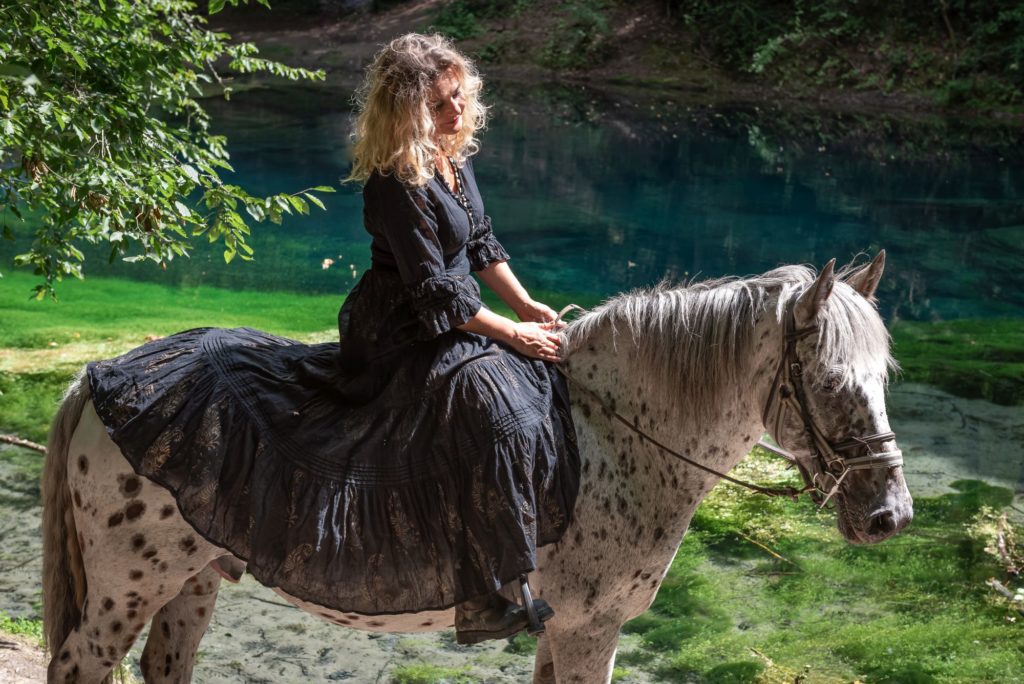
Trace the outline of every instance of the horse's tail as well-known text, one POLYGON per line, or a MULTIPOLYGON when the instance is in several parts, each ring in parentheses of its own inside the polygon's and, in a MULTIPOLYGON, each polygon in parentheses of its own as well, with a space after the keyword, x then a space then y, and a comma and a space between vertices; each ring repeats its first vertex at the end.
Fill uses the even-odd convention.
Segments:
POLYGON ((82 372, 78 375, 70 386, 50 428, 42 484, 43 508, 42 522, 43 536, 43 616, 46 644, 51 654, 57 651, 79 622, 86 591, 86 581, 82 556, 74 520, 70 494, 67 483, 67 469, 69 445, 86 403, 90 400, 89 385, 82 372))

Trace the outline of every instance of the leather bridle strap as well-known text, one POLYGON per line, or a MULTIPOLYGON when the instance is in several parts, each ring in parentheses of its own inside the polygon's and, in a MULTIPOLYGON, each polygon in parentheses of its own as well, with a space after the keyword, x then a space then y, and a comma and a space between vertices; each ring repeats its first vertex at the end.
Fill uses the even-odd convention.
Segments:
POLYGON ((797 341, 818 332, 817 325, 796 329, 794 305, 790 304, 785 314, 784 350, 762 416, 764 426, 774 435, 779 435, 784 409, 788 407, 799 415, 803 424, 815 473, 811 473, 793 457, 807 485, 813 489, 812 498, 819 499, 824 495, 820 505, 824 506, 838 491, 840 485, 850 471, 902 466, 903 462, 902 453, 897 449, 872 453, 871 446, 896 439, 894 433, 888 432, 862 436, 855 436, 834 444, 829 441, 809 412, 803 385, 803 368, 796 351, 797 341), (842 453, 861 447, 868 452, 862 456, 845 458, 842 453), (774 410, 778 398, 778 409, 774 410))

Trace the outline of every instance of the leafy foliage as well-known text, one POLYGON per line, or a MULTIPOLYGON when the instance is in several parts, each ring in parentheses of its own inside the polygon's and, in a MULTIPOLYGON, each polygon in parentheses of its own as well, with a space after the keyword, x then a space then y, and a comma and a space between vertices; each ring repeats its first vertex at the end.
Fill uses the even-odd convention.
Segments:
POLYGON ((428 30, 442 33, 457 41, 477 36, 485 30, 478 21, 482 19, 491 19, 518 13, 528 5, 531 0, 455 0, 442 5, 428 30))
POLYGON ((786 81, 810 77, 812 83, 891 89, 906 84, 933 89, 949 104, 966 104, 978 99, 1005 104, 1021 104, 1024 99, 1024 5, 1016 1, 946 0, 925 3, 914 0, 735 0, 727 3, 710 0, 669 0, 666 5, 684 23, 692 27, 702 49, 725 66, 786 81))
MULTIPOLYGON (((244 74, 263 72, 290 79, 323 79, 323 72, 292 68, 259 57, 255 45, 229 42, 228 34, 210 31, 193 3, 186 0, 70 0, 58 4, 44 0, 25 0, 0 6, 0 200, 5 238, 12 238, 15 230, 35 232, 31 250, 15 257, 15 265, 32 267, 46 281, 35 288, 38 298, 53 292, 53 282, 68 276, 82 277, 82 243, 110 243, 110 259, 149 260, 162 264, 188 253, 192 238, 199 236, 224 243, 224 259, 250 259, 253 251, 247 243, 251 222, 280 222, 284 213, 308 213, 310 204, 324 206, 314 193, 334 191, 325 186, 260 198, 220 177, 231 169, 225 138, 210 131, 210 118, 199 100, 211 89, 230 97, 230 87, 220 71, 244 74)), ((209 13, 213 13, 240 0, 209 0, 209 13)))
POLYGON ((564 16, 556 25, 541 53, 539 61, 545 66, 557 69, 576 69, 602 62, 609 55, 609 39, 612 33, 606 16, 603 11, 606 3, 602 0, 573 0, 563 5, 564 16))

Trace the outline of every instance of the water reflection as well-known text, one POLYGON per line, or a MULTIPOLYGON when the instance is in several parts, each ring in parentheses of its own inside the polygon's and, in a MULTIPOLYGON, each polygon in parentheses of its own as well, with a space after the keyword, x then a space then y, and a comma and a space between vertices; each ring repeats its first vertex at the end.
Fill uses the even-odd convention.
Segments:
MULTIPOLYGON (((557 88, 520 93, 508 88, 497 94, 493 120, 476 161, 477 173, 496 229, 529 286, 589 301, 665 278, 757 273, 786 262, 820 265, 835 256, 841 263, 864 251, 889 250, 889 276, 882 282, 881 301, 886 317, 925 320, 1024 314, 1024 290, 1019 266, 1024 256, 1024 177, 1016 130, 1009 128, 970 129, 943 122, 896 122, 889 119, 707 107, 651 97, 641 100, 557 88)), ((328 212, 256 229, 257 263, 224 265, 218 249, 199 248, 192 259, 176 261, 167 271, 89 259, 87 272, 192 284, 343 293, 370 263, 358 188, 350 185, 327 199, 328 212)), ((336 181, 347 173, 348 98, 341 94, 296 88, 285 92, 266 90, 237 94, 231 103, 209 101, 220 130, 228 134, 241 181, 255 191, 295 190, 336 181)))

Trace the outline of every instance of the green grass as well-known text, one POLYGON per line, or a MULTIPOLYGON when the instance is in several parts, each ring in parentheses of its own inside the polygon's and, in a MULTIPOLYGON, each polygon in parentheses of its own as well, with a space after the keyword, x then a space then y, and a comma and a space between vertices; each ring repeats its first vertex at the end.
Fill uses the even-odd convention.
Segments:
POLYGON ((893 350, 902 367, 904 379, 935 385, 953 394, 969 398, 982 398, 1004 405, 1024 405, 1024 319, 987 319, 982 320, 961 320, 935 323, 899 322, 892 326, 893 350))
POLYGON ((147 336, 160 336, 190 328, 204 326, 249 326, 303 339, 332 336, 342 296, 308 296, 286 293, 237 292, 207 287, 177 288, 150 283, 99 278, 61 283, 58 301, 35 301, 27 297, 37 277, 15 272, 0 280, 0 430, 39 442, 45 441, 49 423, 72 376, 85 362, 117 355, 144 342, 147 336))
POLYGON ((146 335, 164 335, 192 327, 211 326, 225 327, 246 326, 259 328, 283 335, 296 335, 335 328, 338 309, 344 298, 340 296, 314 296, 286 293, 240 292, 208 287, 179 288, 111 278, 93 278, 83 281, 65 281, 59 286, 57 302, 29 300, 28 294, 39 278, 21 273, 8 273, 0 281, 0 348, 33 349, 76 342, 134 338, 141 343, 146 335))
POLYGON ((395 684, 473 684, 480 680, 470 675, 468 667, 456 668, 441 667, 428 664, 412 664, 398 667, 394 670, 391 681, 395 684))
POLYGON ((12 617, 4 611, 0 610, 0 634, 6 634, 24 637, 29 639, 41 648, 44 646, 43 625, 41 619, 25 618, 18 618, 12 617))
MULTIPOLYGON (((976 481, 954 482, 956 493, 915 500, 915 520, 906 532, 877 546, 852 546, 835 532, 834 514, 815 511, 809 503, 756 497, 729 487, 717 487, 697 514, 651 610, 626 625, 626 632, 640 635, 646 650, 657 655, 648 661, 634 653, 627 664, 669 681, 724 682, 791 681, 800 674, 810 681, 937 682, 1013 681, 1024 668, 1024 654, 1016 611, 993 597, 984 580, 1005 574, 980 541, 970 535, 966 526, 985 506, 1000 509, 1012 502, 1013 492, 976 481), (765 544, 787 561, 776 559, 743 537, 765 544)), ((767 456, 755 454, 742 469, 757 479, 771 478, 778 468, 767 456)))

